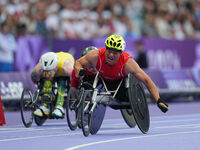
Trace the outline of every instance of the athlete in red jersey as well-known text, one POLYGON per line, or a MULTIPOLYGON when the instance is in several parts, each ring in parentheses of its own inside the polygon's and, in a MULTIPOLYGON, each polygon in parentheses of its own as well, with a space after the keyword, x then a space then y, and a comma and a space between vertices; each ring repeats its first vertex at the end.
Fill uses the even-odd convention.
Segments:
POLYGON ((125 65, 130 58, 132 58, 128 53, 124 52, 122 52, 117 62, 113 65, 109 65, 109 63, 107 63, 106 58, 106 48, 103 48, 99 50, 98 55, 98 59, 97 63, 96 68, 99 72, 102 77, 107 81, 113 81, 118 80, 127 76, 127 74, 125 70, 125 65))
MULTIPOLYGON (((78 79, 80 70, 84 68, 93 68, 97 69, 93 71, 99 71, 100 75, 107 81, 111 83, 114 83, 118 81, 118 80, 127 76, 127 74, 131 73, 139 80, 144 83, 144 84, 154 98, 162 112, 167 112, 168 110, 168 105, 160 98, 158 90, 156 86, 149 76, 140 68, 138 64, 134 61, 130 55, 125 52, 124 53, 125 45, 126 45, 124 39, 119 35, 115 35, 115 34, 108 37, 105 42, 105 48, 98 50, 91 51, 76 61, 74 67, 75 71, 75 75, 78 79)), ((121 92, 120 95, 124 93, 126 92, 121 92)))

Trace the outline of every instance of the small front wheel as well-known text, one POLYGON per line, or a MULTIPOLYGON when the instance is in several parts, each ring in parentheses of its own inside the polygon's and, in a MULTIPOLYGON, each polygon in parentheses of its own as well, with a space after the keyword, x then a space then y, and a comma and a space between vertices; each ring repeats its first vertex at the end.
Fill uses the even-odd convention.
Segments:
POLYGON ((41 126, 44 124, 47 118, 48 117, 39 117, 34 115, 34 118, 36 125, 41 126))
POLYGON ((27 127, 27 128, 31 126, 33 121, 33 114, 34 108, 32 98, 33 98, 32 91, 28 88, 24 88, 21 96, 20 105, 20 109, 22 121, 25 127, 27 127))

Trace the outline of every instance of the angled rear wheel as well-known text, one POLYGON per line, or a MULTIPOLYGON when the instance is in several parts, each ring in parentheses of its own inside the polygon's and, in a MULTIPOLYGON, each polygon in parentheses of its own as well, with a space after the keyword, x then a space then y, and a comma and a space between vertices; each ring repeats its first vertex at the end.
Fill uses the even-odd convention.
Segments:
POLYGON ((129 74, 128 79, 129 77, 129 83, 130 87, 128 89, 128 93, 131 106, 133 114, 133 115, 138 126, 142 133, 146 134, 148 132, 150 125, 150 121, 148 105, 146 99, 146 97, 143 86, 140 81, 135 78, 132 74, 129 74))
POLYGON ((89 135, 92 122, 92 115, 94 115, 90 113, 91 103, 92 99, 92 95, 91 91, 87 90, 86 90, 84 94, 84 96, 82 100, 81 107, 81 125, 84 136, 88 136, 89 135))
POLYGON ((28 88, 24 88, 21 96, 20 105, 20 109, 22 121, 25 127, 27 127, 27 128, 31 126, 33 121, 33 110, 34 112, 33 98, 32 91, 28 88))
POLYGON ((75 130, 77 128, 78 124, 78 116, 79 112, 77 107, 78 101, 78 93, 76 93, 76 89, 74 88, 70 88, 70 89, 68 93, 66 104, 66 116, 69 128, 72 130, 75 130))

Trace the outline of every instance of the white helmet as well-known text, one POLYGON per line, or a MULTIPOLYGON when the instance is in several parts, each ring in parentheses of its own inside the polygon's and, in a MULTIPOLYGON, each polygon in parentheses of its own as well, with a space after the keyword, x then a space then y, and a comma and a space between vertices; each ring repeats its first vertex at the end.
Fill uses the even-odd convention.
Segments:
POLYGON ((53 69, 57 66, 58 62, 58 55, 57 57, 56 53, 52 52, 48 52, 44 54, 40 57, 39 64, 39 65, 43 70, 48 71, 53 69))

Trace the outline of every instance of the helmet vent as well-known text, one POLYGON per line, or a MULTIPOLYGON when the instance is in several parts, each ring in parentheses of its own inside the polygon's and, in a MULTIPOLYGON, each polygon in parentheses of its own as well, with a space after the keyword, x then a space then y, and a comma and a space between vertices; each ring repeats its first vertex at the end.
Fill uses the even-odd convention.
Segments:
POLYGON ((113 44, 111 40, 110 43, 111 47, 113 44))
POLYGON ((117 47, 120 47, 121 43, 119 43, 118 42, 117 47))
POLYGON ((113 44, 114 48, 116 46, 116 42, 114 42, 113 44))

